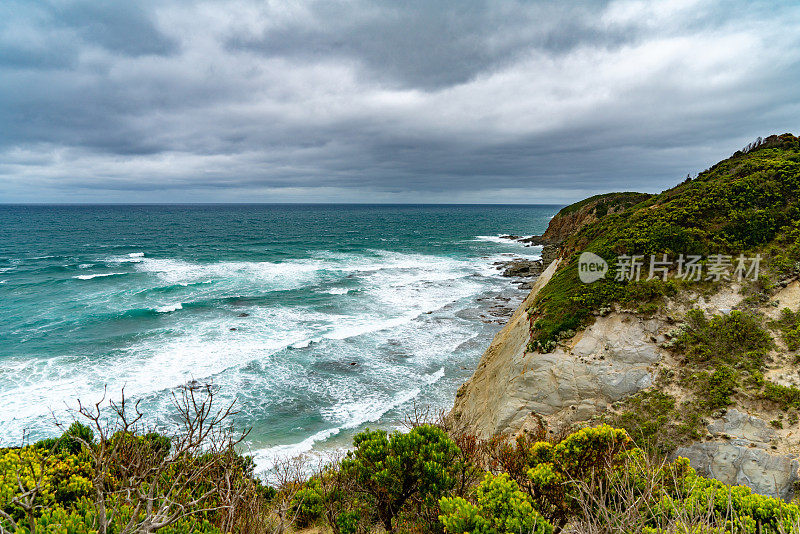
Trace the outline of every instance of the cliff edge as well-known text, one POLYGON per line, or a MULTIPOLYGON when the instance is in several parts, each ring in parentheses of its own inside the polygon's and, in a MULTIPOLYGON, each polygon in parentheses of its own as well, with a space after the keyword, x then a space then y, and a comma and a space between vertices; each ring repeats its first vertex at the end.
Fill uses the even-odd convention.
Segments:
POLYGON ((458 425, 483 439, 496 434, 515 435, 545 424, 552 431, 607 422, 625 428, 637 444, 658 457, 685 456, 699 472, 730 484, 743 484, 762 494, 793 499, 800 464, 800 371, 800 281, 800 138, 787 134, 761 139, 707 170, 658 195, 619 193, 596 196, 560 210, 541 239, 558 245, 559 258, 545 270, 522 305, 485 352, 471 379, 460 388, 450 418, 458 425), (580 254, 586 250, 607 263, 605 276, 589 284, 580 281, 580 254), (701 275, 686 277, 686 258, 692 256, 701 275), (660 271, 649 272, 657 258, 660 271), (629 260, 642 259, 638 269, 629 260))

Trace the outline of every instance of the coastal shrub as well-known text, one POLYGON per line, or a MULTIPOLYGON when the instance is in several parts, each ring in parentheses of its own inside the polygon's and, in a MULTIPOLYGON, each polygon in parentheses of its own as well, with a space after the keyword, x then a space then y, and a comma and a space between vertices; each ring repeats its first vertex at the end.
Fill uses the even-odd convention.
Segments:
POLYGON ((766 330, 762 328, 760 318, 753 314, 735 310, 726 315, 715 315, 709 320, 702 310, 694 309, 687 313, 685 326, 674 340, 672 346, 683 354, 690 363, 697 364, 718 365, 725 364, 751 371, 760 370, 767 352, 774 346, 772 338, 766 330))
POLYGON ((92 430, 89 426, 83 424, 79 421, 74 421, 60 437, 56 438, 50 438, 38 441, 34 445, 40 448, 73 454, 79 453, 84 443, 92 443, 94 439, 94 434, 92 430))
POLYGON ((726 531, 741 532, 749 534, 783 534, 797 531, 800 521, 800 507, 794 504, 788 504, 779 499, 755 494, 746 486, 728 486, 719 481, 702 477, 689 467, 686 459, 678 459, 687 466, 686 473, 678 482, 675 489, 669 488, 665 495, 654 504, 652 526, 656 526, 665 519, 691 515, 704 518, 704 523, 711 527, 722 528, 726 531))
POLYGON ((461 451, 442 429, 431 425, 420 425, 407 433, 364 430, 353 438, 354 451, 350 451, 340 464, 343 473, 354 481, 356 491, 364 495, 373 502, 378 516, 386 530, 392 530, 392 522, 407 503, 413 501, 417 509, 434 510, 440 498, 448 494, 456 484, 456 474, 459 470, 461 451))
POLYGON ((592 428, 584 428, 568 436, 557 444, 546 442, 536 442, 531 449, 530 468, 527 473, 530 483, 530 495, 535 506, 544 517, 559 530, 565 525, 569 518, 576 514, 578 503, 575 499, 574 487, 577 482, 591 480, 604 477, 608 470, 618 462, 620 453, 631 447, 632 442, 624 430, 613 428, 607 424, 592 428))
POLYGON ((732 404, 731 396, 735 393, 738 385, 737 374, 731 367, 722 364, 702 382, 705 386, 701 391, 701 398, 708 409, 724 408, 732 404))
POLYGON ((646 389, 626 399, 620 412, 607 418, 614 426, 624 429, 638 447, 649 452, 665 456, 673 451, 687 436, 688 426, 679 424, 683 417, 678 408, 676 400, 673 396, 656 389, 646 389))
POLYGON ((439 504, 442 513, 440 519, 446 531, 452 534, 496 534, 513 533, 552 534, 553 528, 534 508, 529 498, 506 473, 496 476, 488 473, 476 489, 476 503, 474 504, 460 497, 443 497, 439 504))
POLYGON ((800 349, 800 311, 794 312, 788 308, 784 308, 779 319, 774 324, 782 334, 782 338, 788 350, 793 351, 800 349))
POLYGON ((67 452, 55 452, 35 446, 28 446, 21 448, 0 450, 0 509, 18 524, 33 525, 42 510, 74 506, 91 493, 92 468, 88 457, 73 455, 67 452))
POLYGON ((321 518, 325 510, 323 504, 324 497, 319 479, 312 478, 294 496, 291 502, 291 509, 297 526, 302 527, 306 527, 321 518))
POLYGON ((139 424, 142 413, 126 408, 126 399, 108 401, 108 414, 103 403, 79 406, 78 412, 89 424, 73 423, 62 436, 23 447, 0 450, 0 532, 148 532, 171 533, 252 531, 262 529, 266 512, 263 485, 254 478, 252 460, 240 456, 234 448, 243 438, 236 438, 226 421, 234 412, 231 407, 215 408, 211 387, 187 390, 175 395, 176 433, 172 436, 143 432, 139 424))
POLYGON ((764 384, 763 397, 766 399, 776 403, 784 410, 791 408, 800 409, 800 389, 793 386, 786 386, 767 381, 764 384))

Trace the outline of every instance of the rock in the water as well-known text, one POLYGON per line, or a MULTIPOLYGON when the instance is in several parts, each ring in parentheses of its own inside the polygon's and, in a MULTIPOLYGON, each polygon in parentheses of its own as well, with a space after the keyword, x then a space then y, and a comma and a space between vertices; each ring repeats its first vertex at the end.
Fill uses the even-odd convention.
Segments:
POLYGON ((523 277, 538 276, 542 271, 542 262, 538 260, 527 260, 522 259, 518 260, 513 260, 507 263, 503 272, 502 275, 506 277, 523 277))

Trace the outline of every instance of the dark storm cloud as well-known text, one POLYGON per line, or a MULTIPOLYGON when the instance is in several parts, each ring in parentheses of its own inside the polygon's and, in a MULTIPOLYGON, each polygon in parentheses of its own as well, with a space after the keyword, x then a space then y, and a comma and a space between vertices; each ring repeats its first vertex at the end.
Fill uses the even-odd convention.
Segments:
POLYGON ((232 49, 251 49, 268 56, 288 56, 309 62, 319 56, 354 58, 362 62, 370 72, 387 81, 418 88, 433 89, 466 82, 482 72, 491 71, 508 64, 532 47, 560 54, 579 45, 608 46, 618 45, 637 36, 618 28, 603 33, 592 26, 590 21, 597 16, 599 3, 573 7, 559 6, 555 3, 491 3, 469 0, 454 4, 417 0, 405 2, 390 1, 346 4, 321 3, 309 6, 308 18, 290 20, 280 28, 267 30, 256 36, 232 36, 227 44, 232 49), (324 21, 324 24, 309 24, 309 20, 324 21))
POLYGON ((800 112, 800 10, 792 3, 712 2, 689 0, 670 2, 492 2, 182 2, 53 2, 5 2, 0 8, 0 201, 462 201, 561 202, 598 192, 623 189, 658 190, 717 161, 756 136, 797 129, 800 112))

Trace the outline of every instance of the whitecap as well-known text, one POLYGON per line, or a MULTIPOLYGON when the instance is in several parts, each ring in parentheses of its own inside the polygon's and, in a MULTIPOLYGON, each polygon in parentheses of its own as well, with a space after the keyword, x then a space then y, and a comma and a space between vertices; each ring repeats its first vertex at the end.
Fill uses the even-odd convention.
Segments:
POLYGON ((377 421, 387 412, 412 400, 422 392, 418 387, 413 389, 402 390, 389 399, 378 395, 367 396, 358 400, 342 402, 328 408, 322 408, 321 413, 326 419, 341 423, 340 429, 354 429, 364 424, 377 421))
POLYGON ((336 287, 328 290, 325 292, 334 295, 340 295, 349 293, 349 292, 353 290, 346 288, 340 288, 336 287))
POLYGON ((441 367, 440 369, 433 373, 424 376, 423 379, 426 383, 430 385, 435 383, 443 377, 445 373, 444 367, 441 367))
POLYGON ((318 343, 323 339, 318 337, 319 338, 310 338, 301 340, 289 346, 294 349, 299 349, 306 348, 310 346, 315 343, 318 343))
POLYGON ((183 309, 182 307, 182 303, 178 303, 176 304, 172 304, 161 306, 156 308, 156 311, 160 313, 168 313, 179 310, 183 309))
POLYGON ((128 257, 133 258, 139 258, 144 257, 144 253, 142 252, 134 252, 128 254, 128 257))
POLYGON ((113 276, 124 275, 128 273, 98 273, 100 274, 81 275, 73 276, 74 279, 87 280, 102 277, 108 277, 113 276))

